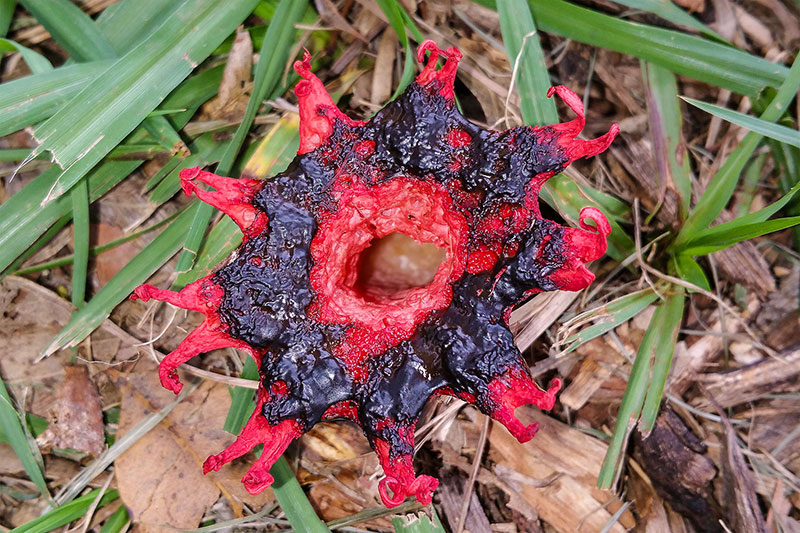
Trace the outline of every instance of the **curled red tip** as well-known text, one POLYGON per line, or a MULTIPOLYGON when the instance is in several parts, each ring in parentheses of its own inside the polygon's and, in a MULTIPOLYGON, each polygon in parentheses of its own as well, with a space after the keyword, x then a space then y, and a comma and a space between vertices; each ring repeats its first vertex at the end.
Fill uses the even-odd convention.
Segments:
POLYGON ((570 162, 583 157, 590 157, 604 152, 619 133, 619 128, 618 124, 612 124, 608 132, 599 138, 588 140, 574 139, 585 127, 585 112, 583 102, 577 94, 564 85, 551 87, 547 93, 548 98, 556 93, 577 116, 569 122, 551 125, 559 134, 558 144, 565 149, 570 162))
POLYGON ((313 77, 315 77, 311 71, 311 66, 310 62, 312 57, 309 51, 304 47, 304 52, 303 59, 294 62, 293 67, 296 73, 306 80, 310 79, 313 77))
POLYGON ((454 84, 458 66, 462 56, 461 52, 456 47, 452 47, 445 50, 440 49, 433 40, 425 40, 419 46, 417 50, 417 58, 419 62, 424 64, 424 68, 417 78, 417 83, 424 86, 430 83, 434 80, 438 80, 442 85, 439 91, 442 96, 449 100, 454 97, 454 84), (447 59, 441 70, 436 70, 438 58, 441 55, 447 59), (425 57, 426 52, 431 52, 426 62, 425 57))
POLYGON ((607 238, 611 231, 611 227, 606 217, 599 209, 591 207, 584 207, 579 214, 579 228, 568 228, 564 230, 563 242, 567 257, 562 267, 551 275, 551 279, 558 284, 561 290, 576 291, 586 288, 595 278, 594 274, 583 264, 598 259, 607 251, 607 238), (594 225, 588 224, 587 221, 592 221, 594 225))
POLYGON ((295 61, 293 68, 303 78, 295 87, 294 91, 298 99, 298 104, 300 119, 300 145, 297 154, 304 154, 312 151, 324 144, 329 138, 333 130, 333 124, 337 119, 351 127, 362 126, 364 122, 354 121, 340 111, 326 90, 322 82, 311 70, 311 55, 308 50, 304 49, 303 61, 295 61))

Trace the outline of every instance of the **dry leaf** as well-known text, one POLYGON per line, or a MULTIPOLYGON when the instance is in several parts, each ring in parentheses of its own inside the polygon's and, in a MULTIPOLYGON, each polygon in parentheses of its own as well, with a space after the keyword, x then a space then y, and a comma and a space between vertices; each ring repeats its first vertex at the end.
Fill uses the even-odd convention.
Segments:
POLYGON ((38 290, 34 283, 21 278, 7 277, 0 284, 0 336, 3 340, 2 358, 0 356, 0 371, 7 386, 17 393, 24 388, 28 390, 26 410, 45 417, 54 403, 53 394, 50 389, 62 381, 64 373, 61 363, 57 357, 51 357, 36 364, 31 364, 69 320, 70 316, 69 310, 52 304, 53 293, 46 289, 38 290), (35 384, 44 386, 30 387, 35 384))
POLYGON ((243 116, 249 100, 252 87, 251 77, 252 71, 253 45, 249 33, 240 27, 236 32, 236 36, 227 60, 217 96, 203 107, 203 116, 207 118, 234 121, 243 116))
POLYGON ((48 428, 37 440, 40 446, 47 448, 73 449, 97 455, 105 451, 104 427, 100 397, 94 383, 90 380, 85 366, 66 366, 64 380, 59 388, 55 405, 55 419, 48 428))
MULTIPOLYGON (((207 510, 218 498, 220 494, 233 496, 232 505, 236 511, 239 500, 256 509, 273 500, 273 494, 269 490, 257 496, 248 495, 240 481, 248 467, 247 458, 204 477, 201 465, 206 457, 223 449, 235 437, 221 429, 231 402, 228 390, 222 385, 206 382, 188 396, 155 428, 138 441, 114 463, 120 494, 134 520, 145 530, 158 529, 166 525, 179 528, 196 528, 207 510)), ((174 400, 174 396, 159 385, 155 365, 148 360, 138 363, 136 373, 119 380, 122 396, 119 433, 123 434, 147 415, 162 408, 174 400)))
POLYGON ((393 90, 392 76, 398 43, 397 37, 391 26, 387 26, 383 32, 378 44, 377 53, 372 78, 371 102, 376 105, 380 105, 389 100, 393 90))

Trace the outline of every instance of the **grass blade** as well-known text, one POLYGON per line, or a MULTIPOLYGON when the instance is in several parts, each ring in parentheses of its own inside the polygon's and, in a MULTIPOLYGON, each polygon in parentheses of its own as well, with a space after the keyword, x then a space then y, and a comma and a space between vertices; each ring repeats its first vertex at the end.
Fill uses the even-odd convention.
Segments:
MULTIPOLYGON (((27 523, 17 528, 11 530, 11 533, 45 533, 68 524, 73 521, 84 516, 88 509, 95 501, 99 495, 101 489, 95 489, 85 495, 67 504, 52 510, 42 516, 27 523)), ((119 493, 116 489, 106 490, 97 504, 98 509, 119 498, 119 493)))
POLYGON ((644 77, 651 135, 653 141, 656 166, 663 188, 674 190, 679 197, 679 220, 685 220, 689 212, 691 196, 691 174, 688 154, 682 134, 682 123, 681 110, 678 98, 678 89, 675 75, 667 69, 651 63, 642 62, 642 69, 644 77))
POLYGON ((0 85, 0 115, 3 119, 0 123, 0 137, 36 123, 53 115, 64 104, 76 95, 94 78, 112 64, 109 60, 60 67, 44 73, 36 74, 7 82, 0 85))
POLYGON ((554 100, 546 95, 551 85, 533 16, 526 0, 509 0, 498 3, 498 11, 501 30, 507 54, 513 68, 512 77, 516 79, 521 100, 521 109, 523 117, 527 117, 526 122, 535 117, 534 125, 546 125, 558 122, 558 114, 554 100))
POLYGON ((182 6, 182 2, 173 0, 123 0, 108 7, 100 14, 95 23, 97 27, 113 49, 116 55, 121 56, 128 52, 148 38, 163 25, 164 21, 168 20, 173 13, 182 6))
MULTIPOLYGON (((25 187, 0 206, 0 277, 12 263, 17 269, 19 258, 35 243, 56 223, 65 224, 69 221, 70 203, 66 197, 57 199, 43 208, 39 207, 58 175, 58 168, 52 168, 42 173, 25 187)), ((164 104, 187 108, 187 112, 171 118, 176 127, 181 128, 187 123, 195 109, 215 93, 221 76, 221 69, 210 69, 191 78, 177 89, 165 100, 164 104)), ((142 161, 106 161, 93 170, 88 175, 90 202, 94 201, 124 179, 140 165, 142 161)), ((132 134, 123 146, 140 144, 147 136, 141 130, 132 134)), ((161 203, 172 196, 173 190, 161 203)), ((3 94, 0 90, 0 102, 3 94)))
POLYGON ((188 225, 193 218, 198 203, 186 210, 114 276, 70 321, 43 351, 43 356, 47 356, 64 347, 77 345, 99 325, 110 313, 112 309, 131 294, 134 288, 143 283, 179 249, 184 238, 188 225))
POLYGON ((613 0, 615 3, 655 14, 665 20, 677 25, 683 26, 694 29, 706 36, 727 44, 726 40, 716 32, 676 5, 672 2, 660 0, 613 0))
POLYGON ((274 479, 272 487, 278 502, 290 523, 295 530, 310 533, 324 533, 329 532, 328 528, 319 518, 314 510, 285 458, 281 456, 269 470, 274 479))
MULTIPOLYGON (((670 257, 671 262, 670 264, 674 271, 680 278, 693 284, 705 290, 710 291, 711 289, 707 276, 696 260, 689 254, 679 253, 670 257)), ((689 289, 690 294, 697 291, 689 289)))
POLYGON ((403 516, 396 516, 392 518, 392 523, 396 533, 445 533, 446 531, 442 524, 434 507, 430 505, 429 509, 433 519, 432 521, 425 513, 410 514, 403 516))
MULTIPOLYGON (((234 434, 238 434, 255 408, 255 390, 239 387, 234 387, 232 391, 232 402, 225 421, 223 429, 228 432, 234 434)), ((259 379, 258 367, 255 362, 251 357, 246 357, 240 377, 240 378, 254 381, 259 379)))
MULTIPOLYGON (((0 206, 0 276, 4 275, 10 265, 59 220, 71 213, 72 206, 70 196, 62 197, 44 207, 40 206, 60 171, 56 166, 44 172, 0 206)), ((94 201, 124 179, 140 165, 142 161, 111 161, 100 166, 87 176, 89 189, 90 201, 94 201)))
MULTIPOLYGON (((396 0, 376 0, 379 6, 386 16, 395 33, 398 37, 405 51, 405 58, 403 70, 399 84, 391 98, 392 101, 399 96, 411 82, 414 76, 415 68, 415 54, 411 45, 406 29, 406 25, 410 22, 411 26, 416 30, 412 20, 408 17, 403 8, 396 0)), ((417 35, 417 39, 421 42, 421 35, 417 35)), ((418 29, 416 34, 419 34, 418 29)))
POLYGON ((655 311, 637 353, 618 412, 612 436, 598 478, 598 486, 602 489, 609 489, 613 485, 623 457, 623 453, 628 436, 637 424, 648 389, 652 374, 653 360, 662 346, 666 346, 665 339, 669 337, 665 331, 667 305, 661 304, 655 311))
POLYGON ((564 341, 567 346, 561 354, 566 354, 573 351, 581 345, 604 334, 630 319, 656 300, 657 296, 651 289, 644 289, 618 298, 611 302, 583 313, 574 319, 582 321, 595 318, 603 321, 592 325, 569 337, 564 341))
POLYGON ((0 38, 0 55, 4 52, 19 52, 34 74, 39 74, 51 71, 53 67, 45 57, 32 50, 13 41, 5 38, 0 38))
MULTIPOLYGON (((225 176, 229 175, 238 154, 251 127, 256 114, 263 100, 277 88, 292 45, 295 26, 307 8, 307 2, 299 0, 282 0, 279 5, 269 26, 261 49, 258 63, 255 70, 254 87, 242 120, 237 129, 232 140, 228 143, 217 169, 217 173, 225 176)), ((190 270, 196 258, 210 219, 214 211, 212 206, 204 205, 197 213, 184 246, 184 251, 180 256, 176 271, 179 275, 190 270)), ((178 289, 183 287, 175 283, 172 288, 178 289)))
POLYGON ((120 505, 120 507, 108 518, 99 533, 121 533, 130 520, 126 507, 124 505, 120 505))
POLYGON ((19 0, 22 4, 34 17, 69 54, 74 60, 81 62, 99 59, 110 59, 115 57, 114 51, 101 34, 90 17, 83 12, 80 8, 68 0, 19 0))
MULTIPOLYGON (((181 210, 145 228, 130 234, 89 249, 89 255, 93 257, 146 234, 172 222, 183 211, 181 210)), ((73 264, 75 258, 74 254, 69 254, 55 259, 10 272, 16 276, 35 273, 60 267, 73 264)))
POLYGON ((71 300, 74 307, 78 309, 83 307, 85 298, 88 266, 90 233, 89 199, 88 184, 88 179, 82 179, 71 192, 73 221, 73 243, 74 257, 72 273, 72 289, 71 300))
POLYGON ((664 309, 661 318, 665 321, 661 326, 661 335, 656 349, 651 381, 644 402, 641 418, 640 429, 646 437, 652 430, 659 412, 666 382, 670 370, 678 333, 683 317, 685 294, 682 288, 675 287, 671 294, 666 295, 665 302, 660 309, 664 309))
MULTIPOLYGON (((6 438, 29 476, 44 497, 50 499, 43 473, 42 468, 31 447, 36 445, 34 441, 30 441, 23 425, 23 419, 14 407, 13 403, 2 379, 0 377, 0 425, 6 438)), ((38 453, 38 446, 35 451, 38 453)))
POLYGON ((121 141, 203 60, 251 12, 257 0, 248 0, 232 3, 220 3, 213 0, 185 0, 181 7, 172 14, 157 31, 92 81, 84 90, 44 124, 34 130, 34 136, 40 143, 33 153, 51 152, 55 161, 63 171, 44 203, 52 201, 68 190, 90 169, 121 141))
POLYGON ((755 96, 764 85, 779 86, 788 74, 787 68, 729 46, 712 42, 680 32, 624 20, 603 14, 560 0, 529 0, 537 26, 541 30, 587 44, 620 52, 657 64, 673 72, 745 95, 755 96))
POLYGON ((704 238, 710 235, 725 231, 729 229, 741 226, 765 221, 790 203, 800 188, 800 181, 798 181, 784 196, 777 201, 755 212, 744 215, 733 220, 704 230, 697 233, 687 246, 692 246, 697 239, 704 238))
POLYGON ((704 102, 691 98, 682 96, 681 99, 694 106, 708 113, 749 130, 778 141, 800 148, 800 134, 797 130, 739 112, 704 102))
POLYGON ((794 216, 747 224, 741 224, 716 231, 710 231, 701 237, 693 239, 681 252, 691 256, 704 255, 727 248, 739 242, 795 226, 800 225, 800 216, 794 216))
POLYGON ((0 37, 4 37, 6 36, 12 20, 16 4, 16 0, 0 0, 0 37))
MULTIPOLYGON (((761 135, 750 131, 728 157, 708 186, 676 238, 673 248, 679 250, 699 232, 709 227, 730 200, 743 169, 762 137, 761 135)), ((789 74, 772 101, 762 114, 761 119, 772 122, 781 117, 795 96, 800 85, 800 54, 795 59, 789 74)))

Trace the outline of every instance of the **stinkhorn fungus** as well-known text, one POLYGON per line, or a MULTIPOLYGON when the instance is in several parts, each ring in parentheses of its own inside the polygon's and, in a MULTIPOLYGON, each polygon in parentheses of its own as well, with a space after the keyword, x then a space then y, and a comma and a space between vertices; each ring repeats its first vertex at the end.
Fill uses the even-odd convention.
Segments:
POLYGON ((536 386, 507 326, 512 307, 535 293, 560 289, 576 291, 586 287, 595 278, 584 264, 604 255, 610 225, 599 209, 583 208, 579 228, 566 228, 540 217, 538 194, 542 184, 576 159, 604 152, 618 133, 618 126, 593 141, 575 139, 585 126, 582 99, 562 85, 551 89, 578 115, 570 122, 542 127, 519 127, 500 132, 484 129, 463 118, 454 102, 454 81, 461 54, 456 47, 443 51, 431 41, 424 41, 416 54, 425 68, 401 95, 364 123, 343 115, 310 68, 310 54, 293 66, 302 79, 296 86, 300 116, 300 150, 288 170, 264 181, 223 177, 195 168, 180 172, 183 189, 231 216, 244 234, 243 243, 219 270, 176 293, 143 284, 131 298, 160 300, 205 314, 205 321, 159 364, 161 384, 176 393, 182 390, 176 368, 197 354, 230 346, 249 352, 260 367, 256 409, 232 446, 204 461, 204 472, 214 471, 263 442, 263 452, 241 481, 252 494, 264 490, 273 480, 268 470, 291 442, 322 420, 349 419, 362 427, 386 474, 378 486, 384 505, 397 506, 409 495, 428 505, 439 480, 413 472, 414 430, 423 407, 430 396, 451 395, 470 403, 505 426, 522 443, 532 438, 538 429, 515 418, 515 408, 528 403, 549 411, 562 382, 555 378, 546 391, 536 386), (365 283, 359 273, 364 254, 373 242, 396 232, 440 248, 444 258, 428 285, 395 289, 365 283), (196 181, 212 186, 214 190, 196 187, 196 181))

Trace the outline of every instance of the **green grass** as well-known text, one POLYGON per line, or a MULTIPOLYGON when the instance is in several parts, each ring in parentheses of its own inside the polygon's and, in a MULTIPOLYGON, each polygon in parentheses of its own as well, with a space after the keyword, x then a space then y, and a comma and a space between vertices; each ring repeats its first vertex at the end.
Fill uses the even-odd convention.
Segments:
MULTIPOLYGON (((256 117, 272 111, 263 101, 280 98, 297 79, 285 69, 303 44, 319 59, 327 53, 333 61, 345 48, 329 30, 297 31, 295 23, 313 24, 316 17, 306 1, 122 0, 91 19, 69 0, 19 1, 70 57, 56 68, 36 47, 26 47, 6 37, 14 21, 15 1, 0 0, 0 53, 19 52, 32 74, 0 85, 0 137, 29 127, 40 144, 35 149, 0 149, 0 161, 54 162, 0 207, 0 275, 25 274, 71 265, 70 297, 76 313, 43 353, 47 355, 83 341, 132 291, 179 253, 174 289, 206 274, 241 242, 241 234, 228 217, 210 226, 214 209, 195 201, 162 222, 131 230, 130 234, 107 245, 91 248, 89 234, 93 204, 149 160, 159 157, 169 162, 148 181, 145 193, 154 212, 179 191, 178 173, 184 168, 217 164, 217 173, 232 174, 245 167, 262 177, 287 166, 297 149, 297 123, 284 119, 272 126, 263 142, 252 141, 256 117), (224 63, 238 25, 249 31, 260 54, 250 101, 240 124, 222 131, 190 134, 187 127, 202 104, 216 96, 224 63), (90 258, 114 246, 156 231, 156 237, 98 292, 87 294, 90 258), (72 228, 72 253, 39 265, 21 265, 66 227, 72 228), (252 13, 268 22, 266 26, 250 17, 252 13)), ((645 231, 642 248, 656 250, 643 259, 655 286, 623 294, 576 317, 563 347, 568 352, 626 322, 650 306, 657 307, 632 365, 598 484, 611 488, 624 465, 626 443, 631 431, 650 432, 658 415, 680 325, 695 293, 714 290, 704 257, 742 241, 791 227, 800 245, 800 202, 796 197, 800 167, 800 139, 790 105, 800 86, 800 60, 789 68, 738 49, 673 3, 654 0, 617 0, 617 4, 651 13, 686 30, 670 30, 612 16, 561 0, 482 0, 478 3, 498 11, 503 40, 525 124, 546 124, 561 121, 554 101, 544 96, 551 83, 542 38, 548 34, 639 58, 646 92, 645 98, 659 181, 672 186, 678 197, 679 214, 657 239, 645 231), (750 131, 725 160, 699 199, 692 201, 694 183, 680 100, 750 131), (737 191, 755 191, 766 159, 773 158, 780 199, 754 213, 740 207, 735 220, 712 226, 737 191), (750 115, 682 96, 678 75, 753 98, 755 111, 750 115)), ((604 190, 557 175, 542 192, 542 198, 573 224, 581 207, 594 204, 607 214, 612 226, 608 255, 611 266, 638 264, 632 208, 604 190)), ((50 498, 37 446, 4 384, 0 380, 0 417, 5 441, 10 443, 42 498, 50 498)), ((326 531, 284 459, 273 467, 276 495, 293 529, 326 531)), ((397 36, 404 60, 396 96, 415 76, 415 45, 423 39, 419 28, 398 0, 376 0, 397 36)), ((81 518, 100 494, 97 490, 80 495, 85 479, 70 494, 58 496, 54 509, 14 531, 47 531, 81 518)), ((252 390, 237 388, 225 428, 236 433, 253 407, 252 390)), ((432 531, 441 527, 434 512, 434 521, 396 522, 397 531, 432 531)), ((121 531, 130 519, 122 506, 105 523, 102 532, 121 531)), ((105 506, 119 496, 107 490, 98 502, 105 506)), ((241 377, 258 377, 249 359, 241 377)), ((658 213, 657 208, 643 220, 647 226, 658 213)))

